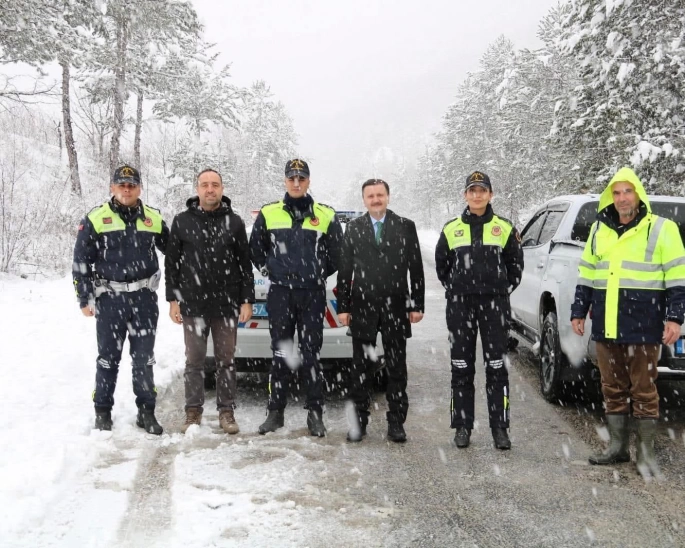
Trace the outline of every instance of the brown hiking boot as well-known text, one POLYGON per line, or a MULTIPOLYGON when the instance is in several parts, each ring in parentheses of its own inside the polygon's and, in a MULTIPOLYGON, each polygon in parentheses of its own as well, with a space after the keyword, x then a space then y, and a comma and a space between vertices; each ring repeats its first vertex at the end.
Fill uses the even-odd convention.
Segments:
POLYGON ((186 432, 191 425, 200 425, 202 416, 203 410, 202 408, 187 408, 186 411, 186 419, 184 423, 181 428, 182 433, 186 433, 186 432))
POLYGON ((234 414, 234 410, 229 408, 221 410, 219 417, 220 427, 228 434, 237 434, 239 431, 239 427, 235 419, 234 414))

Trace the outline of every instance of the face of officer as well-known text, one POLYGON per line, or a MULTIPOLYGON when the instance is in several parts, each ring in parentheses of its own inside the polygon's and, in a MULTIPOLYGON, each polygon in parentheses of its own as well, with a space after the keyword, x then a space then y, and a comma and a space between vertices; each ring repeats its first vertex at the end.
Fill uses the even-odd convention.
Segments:
POLYGON ((286 177, 285 180, 286 191, 291 198, 301 198, 305 196, 308 190, 310 182, 310 177, 295 176, 290 177, 286 177))
POLYGON ((494 194, 490 190, 479 185, 472 185, 465 191, 464 196, 471 213, 479 216, 484 214, 494 194))
POLYGON ((383 182, 366 186, 363 190, 363 202, 371 217, 379 221, 386 213, 389 202, 389 194, 383 182))
POLYGON ((123 206, 128 207, 132 207, 136 205, 141 193, 141 185, 132 183, 129 181, 118 181, 110 184, 110 190, 116 201, 123 206))
POLYGON ((213 171, 205 171, 199 175, 196 186, 197 194, 199 198, 199 204, 202 209, 206 211, 214 210, 220 207, 223 193, 223 183, 220 175, 213 171))
POLYGON ((612 195, 614 205, 619 214, 619 219, 622 224, 626 224, 634 219, 637 215, 639 207, 639 197, 635 190, 634 186, 628 182, 617 182, 612 185, 612 195))

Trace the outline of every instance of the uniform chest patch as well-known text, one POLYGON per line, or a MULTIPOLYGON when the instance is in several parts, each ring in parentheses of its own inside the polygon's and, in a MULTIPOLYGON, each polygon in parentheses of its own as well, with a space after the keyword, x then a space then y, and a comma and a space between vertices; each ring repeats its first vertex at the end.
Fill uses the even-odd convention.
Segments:
POLYGON ((112 224, 112 218, 110 217, 106 217, 102 219, 103 224, 112 224))
POLYGON ((154 224, 153 223, 152 219, 148 218, 145 218, 145 219, 143 222, 144 225, 148 227, 150 227, 154 224))
POLYGON ((313 226, 318 226, 320 223, 319 219, 315 217, 314 217, 310 219, 310 224, 313 226))
POLYGON ((457 230, 454 232, 454 236, 457 237, 462 237, 464 234, 464 230, 457 230))
POLYGON ((500 236, 502 232, 502 230, 500 226, 494 225, 491 231, 491 234, 494 236, 500 236))

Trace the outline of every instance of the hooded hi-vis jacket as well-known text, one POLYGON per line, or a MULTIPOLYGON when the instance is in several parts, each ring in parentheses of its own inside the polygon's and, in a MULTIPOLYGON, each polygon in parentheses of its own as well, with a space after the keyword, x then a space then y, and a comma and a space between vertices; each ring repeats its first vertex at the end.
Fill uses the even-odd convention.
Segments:
POLYGON ((630 168, 622 168, 613 178, 600 197, 597 220, 593 225, 581 259, 574 303, 572 307, 572 318, 584 318, 592 306, 592 338, 597 341, 623 343, 652 344, 661 342, 664 322, 667 318, 682 325, 685 312, 685 251, 677 225, 672 221, 653 214, 642 182, 630 168), (614 211, 612 185, 618 182, 628 182, 633 185, 644 209, 642 217, 636 225, 621 234, 610 213, 614 211))

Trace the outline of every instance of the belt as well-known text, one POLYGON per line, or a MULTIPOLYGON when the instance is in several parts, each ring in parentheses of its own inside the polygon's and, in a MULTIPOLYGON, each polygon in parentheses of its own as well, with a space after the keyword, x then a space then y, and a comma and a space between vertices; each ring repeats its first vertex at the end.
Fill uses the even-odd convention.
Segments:
POLYGON ((158 271, 150 277, 132 282, 123 282, 111 281, 99 278, 94 280, 94 292, 96 298, 104 293, 109 292, 121 293, 122 292, 135 292, 146 288, 152 291, 156 291, 159 286, 159 282, 161 278, 161 272, 158 271))

